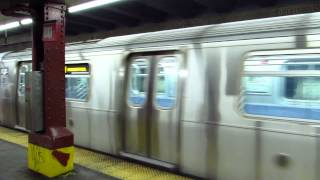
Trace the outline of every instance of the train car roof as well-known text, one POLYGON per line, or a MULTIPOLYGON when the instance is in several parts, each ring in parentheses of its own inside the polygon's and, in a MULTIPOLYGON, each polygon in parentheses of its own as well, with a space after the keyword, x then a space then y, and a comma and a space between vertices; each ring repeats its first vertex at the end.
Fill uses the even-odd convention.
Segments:
MULTIPOLYGON (((307 13, 309 14, 304 14, 276 17, 259 19, 225 23, 212 25, 201 26, 186 28, 153 32, 113 37, 111 37, 101 40, 93 40, 84 42, 70 43, 66 45, 66 52, 70 53, 89 50, 105 48, 112 49, 112 48, 129 49, 135 47, 147 46, 150 44, 155 44, 158 46, 173 45, 179 42, 180 44, 213 42, 259 38, 289 36, 304 34, 307 34, 306 29, 320 28, 320 13, 307 13)), ((31 49, 29 48, 22 51, 6 53, 3 57, 0 56, 0 60, 6 60, 25 57, 30 59, 31 55, 31 49)))
MULTIPOLYGON (((114 37, 110 37, 105 39, 98 42, 99 45, 107 47, 116 46, 128 46, 136 44, 156 43, 163 42, 182 41, 180 40, 195 42, 205 42, 210 38, 225 37, 221 39, 217 39, 217 41, 226 40, 237 40, 247 38, 254 38, 254 35, 257 34, 275 32, 279 33, 279 36, 287 36, 291 34, 286 33, 282 35, 280 32, 283 31, 292 30, 297 33, 291 35, 299 35, 298 30, 311 29, 320 27, 320 13, 307 13, 309 14, 304 14, 284 16, 242 21, 225 23, 187 28, 169 30, 154 32, 129 35, 114 37), (236 38, 228 39, 229 36, 237 36, 241 35, 241 37, 236 38)), ((268 35, 264 36, 268 38, 268 35)), ((261 36, 259 34, 259 39, 261 36)))

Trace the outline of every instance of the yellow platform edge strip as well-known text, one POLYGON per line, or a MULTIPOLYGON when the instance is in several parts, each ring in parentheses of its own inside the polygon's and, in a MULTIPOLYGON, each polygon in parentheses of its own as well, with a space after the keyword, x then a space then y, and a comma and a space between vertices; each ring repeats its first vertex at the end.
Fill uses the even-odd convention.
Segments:
MULTIPOLYGON (((189 180, 190 178, 185 177, 164 171, 129 162, 103 154, 98 153, 81 148, 75 147, 74 150, 74 163, 88 168, 95 171, 117 178, 128 180, 150 180, 148 179, 157 180, 189 180)), ((0 126, 0 139, 2 140, 28 148, 28 134, 10 129, 0 126)))

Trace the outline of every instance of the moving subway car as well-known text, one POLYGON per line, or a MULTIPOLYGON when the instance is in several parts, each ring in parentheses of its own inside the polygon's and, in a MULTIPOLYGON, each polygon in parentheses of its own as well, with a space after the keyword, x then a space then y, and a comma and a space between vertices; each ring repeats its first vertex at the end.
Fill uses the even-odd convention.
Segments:
MULTIPOLYGON (((108 38, 104 40, 70 44, 66 48, 66 88, 67 122, 68 127, 75 135, 75 144, 117 156, 130 158, 175 170, 175 171, 204 178, 226 180, 320 180, 320 137, 320 13, 305 14, 221 24, 108 38)), ((26 130, 26 125, 30 118, 30 99, 26 90, 27 76, 31 69, 31 49, 18 52, 7 52, 0 55, 0 123, 4 126, 26 130)))

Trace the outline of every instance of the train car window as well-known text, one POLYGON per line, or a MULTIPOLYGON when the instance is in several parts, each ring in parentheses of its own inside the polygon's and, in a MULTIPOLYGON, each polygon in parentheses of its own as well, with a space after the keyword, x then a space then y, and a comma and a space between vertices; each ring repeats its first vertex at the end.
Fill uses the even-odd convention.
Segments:
POLYGON ((66 77, 66 82, 65 80, 66 86, 66 98, 72 100, 86 101, 88 96, 89 86, 89 77, 66 77))
POLYGON ((147 95, 148 87, 149 66, 149 62, 145 59, 135 59, 137 60, 133 60, 130 66, 129 84, 128 101, 130 105, 135 106, 141 106, 145 104, 147 95))
POLYGON ((320 78, 314 77, 287 77, 286 79, 285 86, 286 84, 285 94, 286 98, 292 99, 295 100, 320 100, 320 78))
POLYGON ((242 79, 242 96, 241 100, 242 106, 242 111, 247 115, 268 117, 272 118, 289 120, 310 121, 320 121, 320 55, 312 54, 295 54, 293 55, 274 55, 249 57, 244 63, 244 75, 242 79))
POLYGON ((177 85, 178 71, 178 62, 176 58, 174 57, 165 57, 160 60, 157 65, 156 74, 157 72, 156 77, 155 102, 156 106, 163 109, 169 109, 174 107, 175 106, 176 98, 177 85))
POLYGON ((0 86, 3 86, 7 84, 8 82, 8 77, 9 75, 8 68, 0 68, 0 86))
POLYGON ((66 75, 65 86, 66 98, 67 100, 78 101, 87 101, 89 93, 89 77, 90 71, 89 64, 83 63, 81 64, 69 64, 65 66, 65 71, 66 75))
POLYGON ((249 94, 263 94, 267 95, 271 93, 272 89, 272 83, 270 78, 266 77, 256 77, 250 76, 252 77, 245 77, 244 80, 246 84, 246 93, 249 94))
MULTIPOLYGON (((320 82, 318 77, 286 77, 285 82, 285 97, 290 99, 303 100, 320 100, 320 82)), ((307 64, 303 64, 293 64, 297 62, 294 61, 290 61, 286 62, 291 64, 287 66, 288 71, 293 70, 319 70, 319 65, 314 64, 313 65, 314 61, 308 62, 309 61, 305 61, 303 62, 307 64)))

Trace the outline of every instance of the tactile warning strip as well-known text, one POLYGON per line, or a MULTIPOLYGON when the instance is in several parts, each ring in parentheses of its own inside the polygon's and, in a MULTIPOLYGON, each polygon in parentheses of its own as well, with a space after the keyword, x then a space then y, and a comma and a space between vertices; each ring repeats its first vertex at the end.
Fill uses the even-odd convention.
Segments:
MULTIPOLYGON (((102 173, 111 176, 122 179, 129 180, 175 180, 186 180, 191 179, 185 177, 163 171, 137 164, 125 161, 125 160, 115 158, 107 155, 94 152, 85 149, 79 148, 75 148, 75 163, 88 168, 102 173)), ((24 147, 28 147, 28 135, 25 133, 6 128, 0 126, 0 139, 9 142, 20 145, 24 147)))

